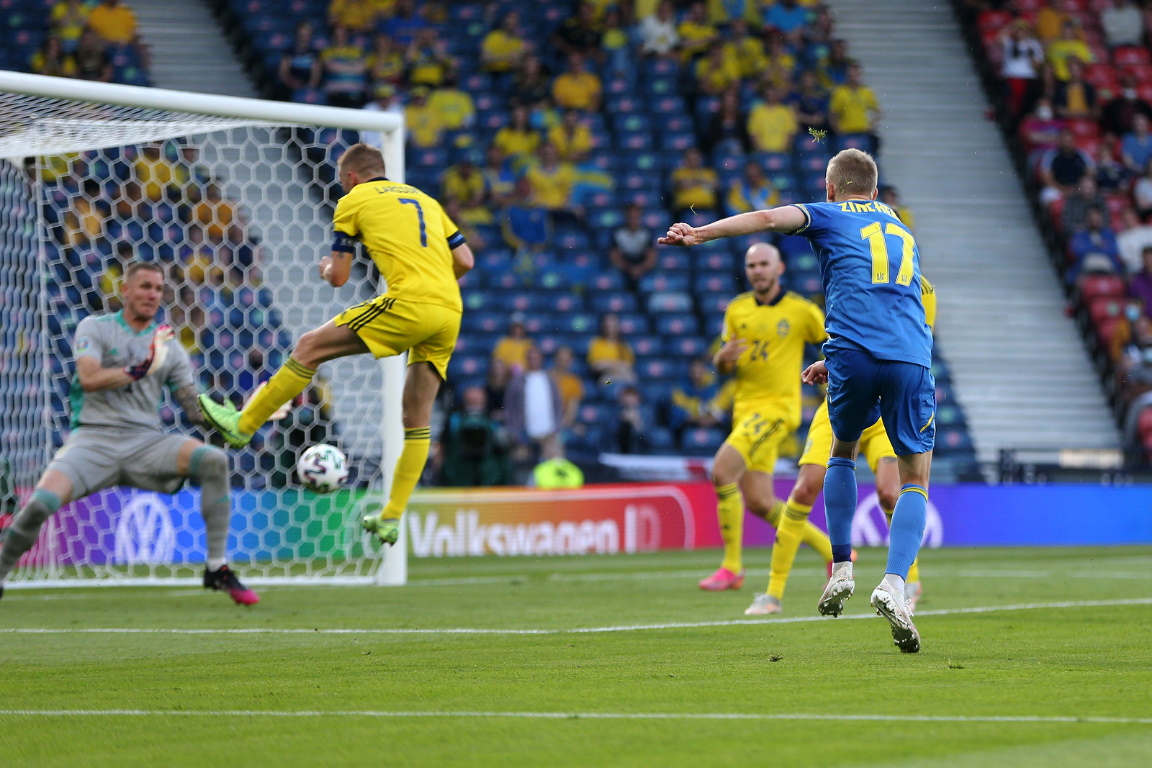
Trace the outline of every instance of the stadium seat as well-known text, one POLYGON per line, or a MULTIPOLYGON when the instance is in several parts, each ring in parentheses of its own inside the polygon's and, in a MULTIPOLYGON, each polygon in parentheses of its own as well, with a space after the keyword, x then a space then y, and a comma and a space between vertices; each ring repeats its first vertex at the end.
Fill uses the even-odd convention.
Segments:
POLYGON ((662 315, 656 318, 656 332, 661 334, 674 336, 685 335, 696 335, 700 333, 699 323, 694 315, 662 315))
POLYGON ((696 294, 697 303, 701 311, 705 314, 723 314, 727 307, 733 297, 732 293, 726 291, 724 292, 704 292, 696 294))
POLYGON ((619 316, 621 334, 626 337, 649 333, 649 323, 646 315, 639 313, 620 313, 619 316))
POLYGON ((647 309, 650 314, 676 313, 681 314, 693 312, 693 303, 691 295, 685 291, 657 291, 648 296, 647 309))
POLYGON ((721 430, 706 428, 693 428, 684 431, 681 437, 680 444, 681 451, 687 455, 694 456, 704 456, 714 454, 724 442, 725 436, 721 430))
POLYGON ((589 296, 589 305, 593 312, 602 313, 636 312, 638 308, 638 303, 635 294, 627 291, 598 291, 589 296))
POLYGON ((686 292, 691 290, 691 279, 687 273, 680 272, 666 273, 654 270, 641 277, 639 283, 640 290, 645 293, 660 292, 686 292))

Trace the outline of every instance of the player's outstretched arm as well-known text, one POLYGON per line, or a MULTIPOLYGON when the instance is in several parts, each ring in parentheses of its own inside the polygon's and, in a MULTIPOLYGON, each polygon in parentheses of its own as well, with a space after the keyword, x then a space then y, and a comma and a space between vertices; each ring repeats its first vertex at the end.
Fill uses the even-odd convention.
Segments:
POLYGON ((173 397, 183 410, 189 422, 200 427, 206 423, 198 402, 198 389, 193 385, 186 385, 178 389, 173 393, 173 397))
POLYGON ((660 238, 657 242, 662 245, 691 246, 722 238, 745 235, 766 231, 792 233, 804 227, 807 222, 807 217, 801 209, 792 205, 771 209, 754 211, 725 218, 700 227, 692 227, 684 223, 675 223, 669 229, 665 237, 660 238))

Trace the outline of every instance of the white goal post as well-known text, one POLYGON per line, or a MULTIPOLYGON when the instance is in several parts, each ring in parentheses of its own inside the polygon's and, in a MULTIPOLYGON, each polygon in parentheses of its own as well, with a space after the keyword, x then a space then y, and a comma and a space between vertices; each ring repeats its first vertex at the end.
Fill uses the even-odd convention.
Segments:
MULTIPOLYGON (((125 262, 139 258, 164 264, 172 290, 165 301, 166 316, 192 354, 204 388, 239 401, 279 365, 296 336, 384 287, 371 266, 338 292, 316 278, 315 262, 329 251, 336 157, 364 131, 379 135, 390 179, 404 179, 404 125, 399 115, 118 85, 0 71, 0 435, 0 522, 7 523, 67 433, 72 339, 76 323, 89 313, 115 310, 114 295, 125 262)), ((359 516, 382 505, 403 440, 400 406, 405 367, 403 356, 376 361, 367 356, 330 362, 288 417, 261 430, 252 448, 232 453, 234 478, 229 558, 247 582, 403 585, 407 576, 406 538, 382 555, 359 530, 359 516), (325 497, 302 490, 294 477, 295 455, 312 441, 335 442, 348 454, 354 475, 349 488, 325 497)), ((74 502, 52 517, 9 581, 22 586, 194 583, 203 567, 204 537, 196 487, 170 496, 117 487, 74 502)), ((169 430, 192 433, 177 408, 167 404, 160 412, 169 430)))

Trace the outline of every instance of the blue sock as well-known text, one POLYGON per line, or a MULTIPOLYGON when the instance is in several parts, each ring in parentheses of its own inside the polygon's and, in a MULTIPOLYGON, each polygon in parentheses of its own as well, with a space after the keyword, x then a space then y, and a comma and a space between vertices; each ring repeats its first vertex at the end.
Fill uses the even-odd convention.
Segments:
POLYGON ((857 503, 857 485, 855 473, 855 462, 849 459, 834 457, 829 459, 828 468, 824 484, 824 494, 826 518, 834 562, 851 561, 851 526, 857 503))
POLYGON ((927 510, 927 490, 920 486, 906 483, 902 488, 893 513, 890 529, 890 542, 886 573, 892 573, 906 579, 909 570, 917 555, 922 542, 926 526, 927 510))

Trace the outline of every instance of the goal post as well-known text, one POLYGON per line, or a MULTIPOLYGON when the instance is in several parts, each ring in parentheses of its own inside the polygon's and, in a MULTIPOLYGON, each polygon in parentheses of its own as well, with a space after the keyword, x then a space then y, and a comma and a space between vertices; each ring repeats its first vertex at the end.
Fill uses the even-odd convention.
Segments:
MULTIPOLYGON (((296 336, 384 288, 373 266, 359 272, 338 292, 318 280, 315 264, 329 250, 336 158, 364 131, 379 135, 390 179, 404 179, 404 125, 394 114, 98 83, 0 71, 0 466, 0 522, 7 523, 67 434, 74 326, 86 315, 116 309, 115 293, 126 261, 140 259, 162 263, 169 279, 164 314, 192 355, 202 388, 240 402, 282 362, 296 336)), ((403 356, 374 361, 365 356, 328 362, 289 416, 262 429, 248 449, 230 452, 233 474, 229 559, 252 584, 290 582, 404 584, 407 572, 404 538, 383 557, 359 529, 359 517, 383 505, 403 440, 400 406, 405 368, 403 356), (349 488, 324 497, 304 491, 294 479, 295 455, 310 442, 335 442, 348 455, 354 473, 349 488)), ((9 578, 25 585, 197 583, 205 554, 197 488, 188 486, 171 496, 115 486, 69 505, 48 520, 37 543, 9 578)), ((160 410, 166 430, 198 435, 173 404, 160 410)))

